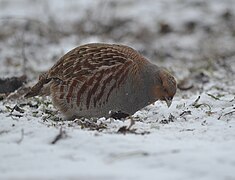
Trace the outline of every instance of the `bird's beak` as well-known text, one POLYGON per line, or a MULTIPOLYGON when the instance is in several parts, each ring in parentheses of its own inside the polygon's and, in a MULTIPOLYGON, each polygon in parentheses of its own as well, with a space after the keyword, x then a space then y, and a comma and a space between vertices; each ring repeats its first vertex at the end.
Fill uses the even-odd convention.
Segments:
POLYGON ((172 101, 173 100, 166 98, 165 98, 166 103, 169 109, 170 105, 171 107, 172 101))

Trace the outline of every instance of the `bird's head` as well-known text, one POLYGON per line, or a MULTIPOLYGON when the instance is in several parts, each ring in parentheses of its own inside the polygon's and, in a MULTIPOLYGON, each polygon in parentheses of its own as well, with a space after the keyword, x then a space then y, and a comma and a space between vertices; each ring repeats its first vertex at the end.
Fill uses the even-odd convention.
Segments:
POLYGON ((158 80, 156 80, 152 90, 154 98, 157 100, 162 100, 166 102, 168 107, 170 107, 173 98, 176 92, 177 86, 176 80, 175 79, 166 69, 162 68, 157 72, 156 77, 157 75, 156 79, 158 80))

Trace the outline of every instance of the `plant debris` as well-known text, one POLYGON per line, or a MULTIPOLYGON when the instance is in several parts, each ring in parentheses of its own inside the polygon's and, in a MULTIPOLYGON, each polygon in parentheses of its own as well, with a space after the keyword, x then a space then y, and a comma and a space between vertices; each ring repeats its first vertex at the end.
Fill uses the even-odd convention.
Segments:
POLYGON ((220 100, 220 98, 208 93, 206 94, 216 100, 220 100))
POLYGON ((211 111, 211 106, 210 105, 205 103, 200 103, 199 105, 198 101, 200 100, 200 96, 198 96, 198 97, 194 102, 193 104, 192 102, 192 106, 195 106, 193 107, 198 108, 202 106, 205 106, 209 108, 209 111, 211 111))
POLYGON ((81 129, 87 129, 91 130, 102 131, 102 130, 107 128, 107 125, 105 123, 101 122, 98 123, 97 120, 93 119, 79 118, 81 119, 77 119, 73 121, 75 123, 81 127, 81 129))
POLYGON ((127 134, 143 135, 149 134, 151 132, 147 131, 141 132, 137 132, 137 129, 134 128, 130 129, 129 126, 124 126, 120 127, 117 131, 117 133, 126 135, 127 134))
POLYGON ((170 122, 174 122, 175 118, 176 120, 175 115, 174 117, 171 113, 168 118, 168 119, 159 120, 161 121, 158 123, 163 124, 169 124, 170 122))
POLYGON ((5 106, 10 112, 8 116, 20 118, 24 116, 20 114, 23 114, 25 112, 24 109, 21 108, 17 105, 16 105, 12 108, 9 106, 5 106), (21 113, 19 114, 16 113, 15 115, 14 111, 19 112, 17 113, 21 113))

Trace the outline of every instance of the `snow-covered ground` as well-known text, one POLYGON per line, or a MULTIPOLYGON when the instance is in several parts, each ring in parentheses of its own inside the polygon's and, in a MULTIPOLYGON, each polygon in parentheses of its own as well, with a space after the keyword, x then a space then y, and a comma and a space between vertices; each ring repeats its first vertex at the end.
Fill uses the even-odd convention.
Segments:
POLYGON ((159 66, 164 66, 171 70, 179 82, 179 89, 170 108, 161 102, 157 102, 136 113, 133 117, 135 123, 130 132, 119 132, 120 128, 129 125, 129 120, 124 121, 109 119, 77 119, 73 121, 60 121, 61 115, 53 107, 49 98, 37 98, 28 99, 11 97, 0 101, 0 179, 79 179, 83 180, 102 179, 135 179, 186 180, 190 179, 201 180, 235 180, 235 174, 235 12, 235 0, 210 0, 206 1, 198 0, 128 0, 124 1, 84 0, 77 1, 55 0, 0 0, 0 78, 27 74, 29 85, 34 83, 40 73, 49 69, 61 55, 76 46, 90 42, 109 42, 126 44, 135 48, 159 66))

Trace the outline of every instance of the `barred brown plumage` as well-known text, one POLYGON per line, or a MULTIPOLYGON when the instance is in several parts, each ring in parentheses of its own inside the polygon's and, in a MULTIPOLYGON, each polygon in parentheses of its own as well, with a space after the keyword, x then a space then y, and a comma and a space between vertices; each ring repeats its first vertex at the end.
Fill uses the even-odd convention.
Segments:
POLYGON ((48 71, 44 74, 40 76, 38 83, 27 93, 25 97, 30 97, 38 95, 51 95, 53 103, 65 116, 68 119, 79 117, 110 117, 109 111, 113 111, 122 112, 131 115, 142 108, 158 100, 165 100, 169 106, 176 92, 176 82, 174 77, 163 68, 161 68, 151 63, 136 51, 128 46, 112 44, 107 44, 95 43, 93 44, 88 44, 75 48, 60 58, 58 62, 48 71))

